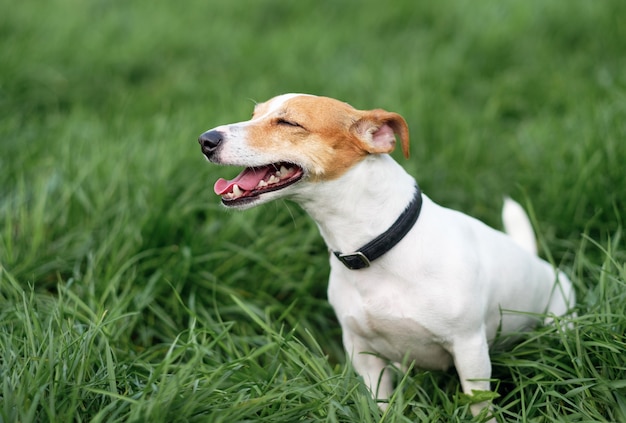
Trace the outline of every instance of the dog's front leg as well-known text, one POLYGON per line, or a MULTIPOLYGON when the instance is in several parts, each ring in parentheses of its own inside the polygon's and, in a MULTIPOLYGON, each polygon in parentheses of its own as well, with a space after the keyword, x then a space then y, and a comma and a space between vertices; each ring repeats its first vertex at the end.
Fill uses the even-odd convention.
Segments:
MULTIPOLYGON (((490 391, 491 365, 487 340, 484 331, 473 334, 465 335, 455 340, 452 345, 455 366, 460 379, 463 391, 467 395, 472 396, 475 391, 490 391)), ((488 402, 473 403, 470 407, 473 415, 478 415, 481 411, 489 406, 488 402)))
POLYGON ((357 373, 361 375, 372 394, 373 398, 377 400, 379 407, 384 411, 388 405, 387 401, 390 397, 393 390, 391 375, 388 369, 386 368, 387 364, 384 360, 368 352, 361 352, 354 355, 352 361, 354 367, 357 373))
POLYGON ((390 372, 387 368, 387 362, 381 358, 368 351, 366 347, 359 342, 353 335, 344 331, 344 346, 346 351, 350 352, 350 356, 352 364, 355 370, 364 380, 374 399, 378 400, 379 407, 383 410, 387 409, 388 404, 387 400, 391 397, 393 386, 390 372))

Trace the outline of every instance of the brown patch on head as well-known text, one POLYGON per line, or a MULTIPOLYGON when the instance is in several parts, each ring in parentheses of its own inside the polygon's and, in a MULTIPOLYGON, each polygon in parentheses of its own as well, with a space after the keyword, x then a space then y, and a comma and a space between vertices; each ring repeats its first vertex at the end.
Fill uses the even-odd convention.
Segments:
POLYGON ((305 95, 280 96, 258 105, 255 109, 253 118, 246 126, 248 144, 252 148, 303 167, 311 180, 331 180, 339 177, 369 154, 391 153, 395 146, 395 134, 400 136, 404 155, 408 158, 409 146, 408 128, 405 121, 400 115, 379 109, 368 111, 359 111, 346 103, 330 98, 305 95))

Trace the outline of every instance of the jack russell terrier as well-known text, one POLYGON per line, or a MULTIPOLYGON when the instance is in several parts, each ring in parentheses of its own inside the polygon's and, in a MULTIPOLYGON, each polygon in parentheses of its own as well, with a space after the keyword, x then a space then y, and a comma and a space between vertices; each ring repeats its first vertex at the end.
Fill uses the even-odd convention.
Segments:
MULTIPOLYGON (((490 390, 491 366, 488 347, 498 333, 515 333, 536 325, 540 314, 563 316, 575 304, 575 295, 567 276, 536 256, 535 236, 526 213, 512 200, 505 200, 503 215, 506 235, 467 215, 439 206, 421 192, 415 180, 389 154, 395 147, 396 135, 400 138, 404 157, 409 154, 409 130, 403 116, 380 109, 361 111, 335 99, 302 94, 284 94, 256 106, 251 120, 217 127, 198 137, 202 152, 211 163, 246 167, 232 180, 218 179, 213 188, 229 208, 245 209, 279 198, 289 198, 298 203, 315 221, 330 251, 330 273, 328 297, 342 328, 344 346, 356 371, 361 375, 375 398, 385 401, 393 391, 390 372, 384 370, 389 362, 412 361, 420 369, 444 370, 455 365, 465 394, 490 390)), ((470 407, 475 415, 488 404, 480 403, 470 407)))

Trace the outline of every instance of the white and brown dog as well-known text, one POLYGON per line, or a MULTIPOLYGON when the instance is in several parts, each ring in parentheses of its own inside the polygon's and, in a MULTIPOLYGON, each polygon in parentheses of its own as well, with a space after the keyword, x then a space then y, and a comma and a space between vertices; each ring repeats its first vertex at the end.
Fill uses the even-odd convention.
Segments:
MULTIPOLYGON (((426 369, 446 369, 454 363, 465 393, 489 390, 491 370, 489 346, 498 331, 505 334, 520 331, 537 323, 537 314, 564 315, 575 303, 574 293, 568 277, 537 257, 533 230, 525 213, 512 199, 505 202, 503 214, 507 234, 495 230, 469 216, 437 205, 420 191, 413 177, 387 154, 393 151, 398 134, 405 157, 409 151, 409 132, 405 120, 398 114, 380 110, 361 111, 335 99, 301 94, 286 94, 257 105, 251 120, 217 127, 202 134, 199 139, 203 154, 213 163, 246 167, 234 180, 219 179, 213 188, 227 207, 244 209, 279 198, 289 198, 301 205, 316 222, 331 253, 328 296, 343 330, 343 342, 357 372, 361 374, 375 397, 382 400, 389 398, 393 388, 389 372, 384 371, 388 362, 414 361, 416 367, 426 369)), ((474 404, 472 411, 476 413, 486 404, 474 404)))

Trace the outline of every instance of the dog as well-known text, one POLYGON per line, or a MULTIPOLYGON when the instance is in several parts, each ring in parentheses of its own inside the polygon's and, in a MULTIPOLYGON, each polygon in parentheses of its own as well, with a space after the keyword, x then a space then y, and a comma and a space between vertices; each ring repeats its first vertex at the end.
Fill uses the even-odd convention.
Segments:
MULTIPOLYGON (((389 154, 394 150, 398 136, 405 158, 409 157, 409 130, 405 119, 399 114, 379 109, 362 111, 335 99, 304 94, 285 94, 256 105, 251 120, 217 127, 201 134, 198 140, 203 154, 211 163, 245 167, 233 180, 218 179, 213 188, 226 207, 244 210, 282 197, 296 202, 314 219, 329 250, 330 270, 328 297, 341 326, 343 343, 353 365, 383 409, 393 390, 388 363, 412 361, 418 369, 445 370, 454 364, 465 394, 490 390, 491 366, 489 348, 497 334, 517 333, 538 324, 538 316, 564 316, 575 304, 574 290, 566 275, 538 257, 533 229, 524 210, 512 200, 506 200, 503 208, 504 234, 469 216, 438 205, 422 193, 415 180, 389 154)), ((471 412, 476 415, 489 404, 471 404, 471 412)))

